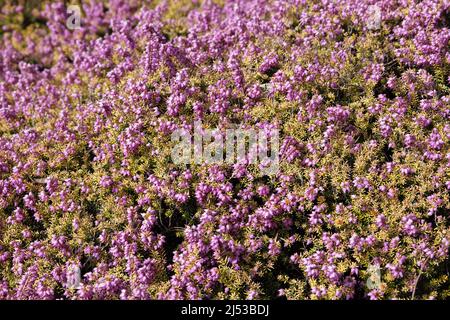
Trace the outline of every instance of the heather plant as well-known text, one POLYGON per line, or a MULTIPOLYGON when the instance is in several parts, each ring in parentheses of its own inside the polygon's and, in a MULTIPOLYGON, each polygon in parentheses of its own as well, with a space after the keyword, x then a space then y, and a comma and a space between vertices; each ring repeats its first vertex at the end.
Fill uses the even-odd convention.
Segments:
POLYGON ((343 0, 276 0, 40 1, 0 0, 0 299, 277 299, 449 299, 450 121, 450 2, 446 0, 343 0), (260 163, 173 161, 174 132, 193 131, 196 120, 224 135, 232 126, 279 135, 279 167, 275 174, 264 174, 260 163), (73 14, 80 12, 79 26, 71 28, 77 21, 73 14))

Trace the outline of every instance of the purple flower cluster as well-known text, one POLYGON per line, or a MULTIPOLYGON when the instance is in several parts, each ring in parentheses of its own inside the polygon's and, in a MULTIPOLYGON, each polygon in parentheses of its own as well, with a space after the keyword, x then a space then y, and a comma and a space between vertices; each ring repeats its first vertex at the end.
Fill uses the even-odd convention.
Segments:
POLYGON ((7 0, 0 13, 0 299, 270 299, 281 295, 289 299, 444 299, 450 296, 448 267, 450 191, 450 3, 446 0, 313 1, 305 0, 239 0, 83 1, 80 29, 67 28, 68 13, 62 1, 28 1, 22 6, 7 0), (192 130, 196 120, 221 132, 236 124, 269 132, 272 128, 280 131, 280 169, 275 176, 260 175, 257 164, 204 164, 175 165, 171 160, 171 133, 179 129, 192 130), (374 4, 381 12, 379 27, 367 27, 374 4))

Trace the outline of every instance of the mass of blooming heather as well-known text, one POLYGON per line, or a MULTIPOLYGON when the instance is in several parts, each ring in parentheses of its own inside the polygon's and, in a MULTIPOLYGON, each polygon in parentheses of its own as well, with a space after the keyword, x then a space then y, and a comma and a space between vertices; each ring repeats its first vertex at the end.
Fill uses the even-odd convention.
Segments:
POLYGON ((450 0, 180 0, 40 1, 2 0, 0 14, 0 299, 445 299, 450 297, 449 262, 450 232, 450 0), (174 145, 170 135, 177 129, 191 130, 195 121, 221 132, 235 125, 267 132, 274 129, 279 131, 279 169, 272 175, 261 174, 261 163, 229 162, 175 164, 171 156, 174 145), (80 25, 68 23, 68 4, 79 5, 80 25))

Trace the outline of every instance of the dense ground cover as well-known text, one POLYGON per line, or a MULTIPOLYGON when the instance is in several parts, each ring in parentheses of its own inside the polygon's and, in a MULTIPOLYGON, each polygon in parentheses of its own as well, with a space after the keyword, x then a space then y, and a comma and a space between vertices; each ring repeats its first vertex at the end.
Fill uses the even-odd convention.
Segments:
POLYGON ((176 1, 82 1, 81 29, 67 29, 68 15, 63 1, 2 1, 0 7, 0 299, 272 299, 280 296, 292 299, 429 299, 445 299, 450 295, 448 273, 450 189, 450 52, 449 0, 317 1, 308 0, 176 1), (178 128, 190 129, 196 119, 206 127, 225 129, 234 124, 265 130, 276 128, 280 133, 280 171, 274 176, 259 175, 258 165, 216 164, 175 165, 171 160, 171 133, 178 128), (379 26, 374 20, 374 3, 382 14, 379 26))

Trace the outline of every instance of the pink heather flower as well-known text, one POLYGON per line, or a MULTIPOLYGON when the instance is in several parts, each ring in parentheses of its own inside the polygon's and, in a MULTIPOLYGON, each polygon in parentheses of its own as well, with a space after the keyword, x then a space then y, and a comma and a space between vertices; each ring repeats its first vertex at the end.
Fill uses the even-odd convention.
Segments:
POLYGON ((387 220, 385 216, 386 215, 381 214, 376 217, 376 226, 381 229, 387 227, 387 220))

